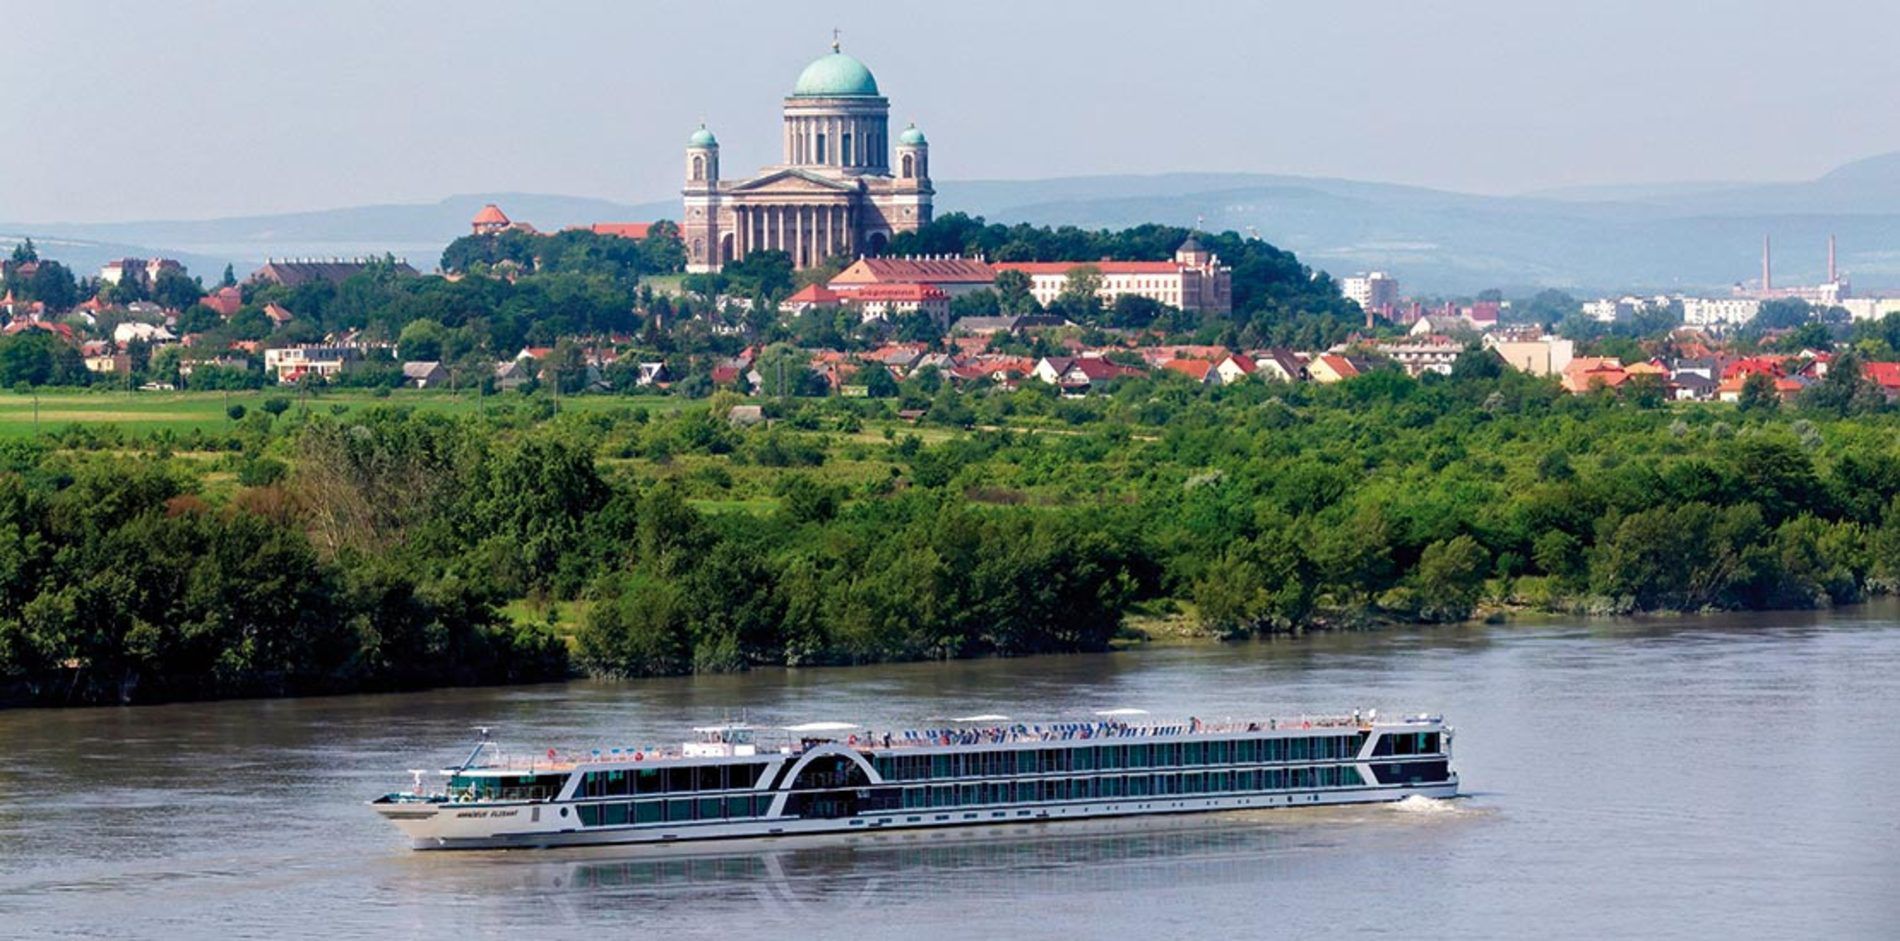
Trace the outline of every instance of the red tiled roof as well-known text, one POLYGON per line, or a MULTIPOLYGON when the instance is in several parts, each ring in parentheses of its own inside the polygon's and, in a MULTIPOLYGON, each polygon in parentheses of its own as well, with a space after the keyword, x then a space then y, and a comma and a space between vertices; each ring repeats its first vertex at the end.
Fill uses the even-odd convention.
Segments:
POLYGON ((599 235, 608 235, 637 240, 647 238, 652 223, 630 223, 594 223, 590 228, 593 233, 599 235))
POLYGON ((1214 364, 1204 360, 1178 359, 1171 359, 1161 364, 1161 368, 1185 375, 1192 379, 1199 381, 1205 381, 1210 371, 1214 368, 1214 364))
POLYGON ((1863 376, 1887 390, 1893 390, 1900 389, 1900 363, 1892 362, 1869 362, 1863 364, 1861 368, 1863 376))
POLYGON ((831 281, 829 286, 835 289, 847 289, 861 284, 884 283, 967 284, 980 283, 987 284, 994 280, 995 270, 987 263, 977 259, 956 257, 936 258, 914 258, 866 257, 855 262, 831 281))
POLYGON ((1032 275, 1066 275, 1077 267, 1091 267, 1103 274, 1175 274, 1183 270, 1183 266, 1171 261, 1150 262, 1146 261, 1102 261, 1008 262, 999 263, 993 266, 998 271, 1012 270, 1032 275))
POLYGON ((509 225, 511 220, 494 204, 490 203, 484 206, 473 218, 472 225, 509 225))
POLYGON ((841 299, 841 295, 822 285, 816 284, 809 284, 796 292, 787 299, 787 303, 794 304, 814 304, 819 305, 836 304, 841 299))

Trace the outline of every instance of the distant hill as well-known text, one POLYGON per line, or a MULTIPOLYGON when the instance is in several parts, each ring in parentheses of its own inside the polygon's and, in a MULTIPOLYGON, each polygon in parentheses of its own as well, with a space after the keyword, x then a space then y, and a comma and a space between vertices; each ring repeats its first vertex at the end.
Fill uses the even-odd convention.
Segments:
POLYGON ((430 204, 388 204, 270 215, 205 220, 169 220, 117 223, 23 224, 0 223, 0 245, 9 245, 23 235, 59 249, 47 252, 83 272, 116 257, 162 255, 182 260, 196 274, 217 275, 228 261, 244 273, 260 265, 268 257, 348 256, 393 253, 426 271, 436 267, 442 248, 455 237, 469 233, 469 221, 484 204, 495 201, 512 217, 546 230, 603 221, 642 221, 678 215, 675 203, 630 205, 595 198, 534 194, 458 195, 430 204))
MULTIPOLYGON (((962 210, 995 221, 1110 228, 1153 222, 1252 232, 1337 275, 1378 267, 1393 272, 1410 291, 1465 294, 1493 286, 1516 292, 1550 285, 1583 293, 1631 290, 1718 290, 1756 275, 1762 234, 1774 237, 1778 282, 1816 281, 1824 274, 1826 235, 1839 236, 1841 265, 1861 288, 1900 289, 1900 153, 1859 160, 1811 181, 1774 183, 1702 183, 1568 188, 1514 196, 1487 196, 1352 180, 1245 173, 1195 173, 1082 177, 1018 181, 947 181, 938 183, 938 211, 962 210)), ((496 202, 513 217, 547 229, 598 221, 676 218, 676 201, 627 204, 585 197, 511 193, 462 195, 427 204, 387 205, 217 220, 21 226, 0 223, 0 244, 16 233, 63 240, 59 254, 83 268, 118 255, 165 254, 186 260, 195 272, 215 274, 228 259, 246 271, 266 257, 397 253, 426 271, 484 202, 496 202)))

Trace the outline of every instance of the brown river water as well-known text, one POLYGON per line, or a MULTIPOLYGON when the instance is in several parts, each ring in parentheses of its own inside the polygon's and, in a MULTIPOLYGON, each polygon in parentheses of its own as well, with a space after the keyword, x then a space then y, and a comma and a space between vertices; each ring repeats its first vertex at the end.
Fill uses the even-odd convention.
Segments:
POLYGON ((1048 938, 1900 938, 1900 606, 1885 604, 1818 614, 1727 615, 1675 620, 1523 623, 1168 647, 1104 655, 761 672, 746 675, 131 708, 0 712, 0 937, 572 938, 664 933, 667 937, 1048 938), (1012 827, 815 843, 762 844, 689 857, 610 849, 456 853, 414 853, 361 802, 409 783, 405 769, 457 763, 478 724, 517 749, 573 749, 667 741, 743 706, 760 725, 837 719, 900 728, 948 715, 1001 711, 1026 722, 1120 706, 1202 717, 1332 711, 1443 712, 1457 729, 1455 763, 1469 796, 1449 802, 1012 827))

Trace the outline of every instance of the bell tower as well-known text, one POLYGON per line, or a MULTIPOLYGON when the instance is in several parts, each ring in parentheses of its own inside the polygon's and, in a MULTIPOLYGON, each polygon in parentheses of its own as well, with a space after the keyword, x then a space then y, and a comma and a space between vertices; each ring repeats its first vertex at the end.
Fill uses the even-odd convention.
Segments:
POLYGON ((719 217, 721 206, 719 178, 719 148, 715 136, 702 124, 689 138, 685 152, 684 216, 681 222, 681 235, 686 250, 688 271, 698 273, 717 271, 724 261, 719 217))

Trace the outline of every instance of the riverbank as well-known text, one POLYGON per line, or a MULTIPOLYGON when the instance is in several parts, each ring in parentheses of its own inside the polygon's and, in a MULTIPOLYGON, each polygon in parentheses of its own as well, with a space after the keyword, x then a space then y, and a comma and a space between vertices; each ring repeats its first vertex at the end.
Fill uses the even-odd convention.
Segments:
POLYGON ((1551 384, 1512 374, 1419 380, 1385 372, 1334 386, 1247 384, 1209 388, 1145 379, 1075 400, 1038 388, 957 391, 939 378, 919 419, 905 397, 766 400, 759 424, 731 422, 732 393, 663 410, 640 398, 584 397, 586 409, 518 393, 478 410, 426 407, 427 397, 340 408, 261 407, 217 433, 90 424, 0 447, 0 684, 70 703, 392 688, 558 676, 708 674, 759 668, 1100 651, 1133 640, 1122 624, 1161 637, 1462 621, 1501 608, 1637 611, 1802 609, 1851 603, 1900 580, 1900 421, 1894 416, 1643 408, 1629 401, 1560 395, 1551 384))

